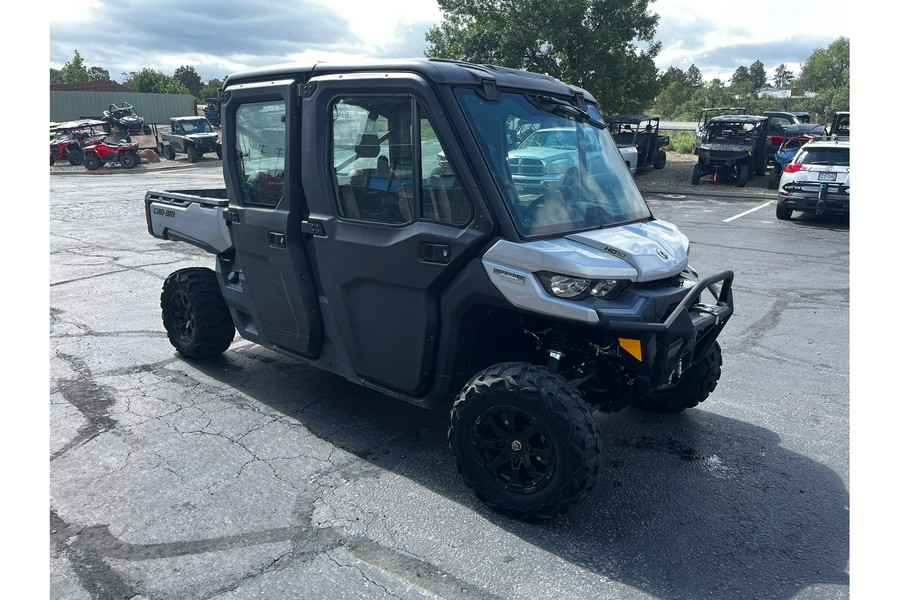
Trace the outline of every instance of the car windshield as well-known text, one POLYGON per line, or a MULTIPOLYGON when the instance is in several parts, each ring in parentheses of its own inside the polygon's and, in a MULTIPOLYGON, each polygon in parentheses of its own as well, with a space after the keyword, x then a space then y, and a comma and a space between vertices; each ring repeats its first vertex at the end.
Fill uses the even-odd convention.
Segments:
POLYGON ((706 137, 707 142, 714 143, 752 145, 756 138, 756 134, 758 127, 757 123, 742 121, 713 121, 708 123, 706 137))
POLYGON ((814 147, 812 148, 804 148, 798 154, 795 162, 808 165, 821 165, 850 166, 849 147, 814 147))
POLYGON ((182 127, 185 134, 213 132, 209 122, 205 119, 197 119, 195 120, 187 120, 182 122, 182 127))
POLYGON ((484 100, 473 88, 459 88, 457 94, 472 126, 482 152, 489 164, 518 230, 525 237, 556 235, 623 224, 653 218, 610 134, 604 127, 598 109, 591 104, 586 112, 561 100, 535 94, 504 92, 497 101, 484 100))

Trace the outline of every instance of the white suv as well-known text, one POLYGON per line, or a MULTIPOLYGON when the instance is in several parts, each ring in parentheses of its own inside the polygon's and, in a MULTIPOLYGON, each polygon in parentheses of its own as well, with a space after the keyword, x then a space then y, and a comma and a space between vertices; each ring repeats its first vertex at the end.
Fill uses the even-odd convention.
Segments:
POLYGON ((779 220, 790 220, 793 211, 811 212, 820 215, 825 213, 840 214, 849 214, 850 178, 850 143, 848 137, 835 139, 816 139, 805 144, 797 153, 792 162, 786 165, 781 176, 776 214, 779 220))

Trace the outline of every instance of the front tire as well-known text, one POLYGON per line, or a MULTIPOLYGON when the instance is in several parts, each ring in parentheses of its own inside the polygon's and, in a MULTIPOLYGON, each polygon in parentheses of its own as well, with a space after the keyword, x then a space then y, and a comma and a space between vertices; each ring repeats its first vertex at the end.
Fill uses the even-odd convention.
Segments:
POLYGON ((698 185, 703 174, 702 167, 698 162, 694 167, 692 172, 691 181, 691 185, 698 185))
POLYGON ((748 164, 744 163, 739 166, 738 176, 736 184, 737 187, 745 187, 749 179, 750 169, 748 164))
POLYGON ((74 166, 82 165, 84 159, 84 155, 83 151, 79 148, 73 148, 68 151, 67 156, 68 163, 74 166))
POLYGON ((192 164, 198 162, 199 154, 195 146, 187 146, 186 152, 188 159, 192 164))
POLYGON ((89 154, 84 156, 83 163, 86 169, 93 171, 98 169, 102 166, 102 162, 96 154, 89 154))
POLYGON ((136 167, 140 162, 139 156, 135 153, 127 152, 120 155, 119 161, 123 168, 127 169, 131 169, 136 167))
POLYGON ((675 383, 662 386, 636 403, 638 407, 655 412, 670 413, 679 413, 689 408, 693 408, 705 400, 716 387, 721 374, 722 358, 721 348, 717 340, 710 348, 705 356, 683 373, 680 379, 675 383))
POLYGON ((170 145, 166 145, 164 149, 165 151, 164 153, 166 158, 169 160, 175 160, 176 158, 176 154, 173 147, 170 145))
POLYGON ((459 394, 451 412, 448 435, 450 447, 456 457, 457 468, 466 484, 487 507, 516 518, 527 519, 551 518, 583 500, 595 483, 600 463, 600 440, 590 409, 573 387, 560 376, 550 373, 546 368, 528 363, 502 363, 488 368, 475 375, 459 394))
POLYGON ((215 272, 207 268, 193 267, 176 271, 165 280, 160 300, 163 324, 168 334, 169 341, 179 353, 188 358, 202 359, 216 356, 227 350, 234 338, 235 330, 228 308, 221 294, 215 272))
POLYGON ((665 151, 658 151, 655 159, 653 165, 654 168, 658 170, 663 169, 666 163, 666 155, 665 151))

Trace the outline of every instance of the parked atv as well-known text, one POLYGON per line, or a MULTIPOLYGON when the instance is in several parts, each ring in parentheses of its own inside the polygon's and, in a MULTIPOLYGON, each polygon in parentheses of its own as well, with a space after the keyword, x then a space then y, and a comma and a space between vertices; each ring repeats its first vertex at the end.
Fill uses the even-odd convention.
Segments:
POLYGON ((116 104, 111 104, 108 110, 103 113, 106 122, 105 129, 108 134, 114 129, 126 135, 150 135, 152 132, 150 125, 145 123, 143 118, 137 115, 132 105, 126 102, 116 104))
POLYGON ((748 109, 745 107, 709 107, 702 109, 695 130, 695 137, 692 150, 692 153, 696 155, 708 122, 711 119, 717 116, 729 114, 746 114, 748 109))
POLYGON ((204 109, 204 115, 210 123, 212 125, 217 127, 221 126, 221 122, 220 103, 218 98, 206 98, 206 105, 204 109))
POLYGON ((110 163, 119 163, 124 169, 131 169, 137 166, 140 162, 140 157, 138 153, 138 144, 125 142, 120 144, 105 141, 101 141, 95 144, 84 147, 84 158, 83 163, 86 169, 91 170, 98 170, 102 165, 110 163))
POLYGON ((170 131, 158 133, 157 154, 170 160, 175 160, 177 154, 186 154, 190 162, 194 163, 206 153, 215 153, 218 158, 222 158, 222 148, 218 134, 214 132, 210 123, 205 117, 178 117, 170 120, 170 131))
POLYGON ((60 160, 67 160, 71 165, 76 166, 82 164, 84 147, 98 142, 104 138, 106 134, 95 131, 93 127, 101 127, 105 123, 97 120, 84 119, 55 124, 51 129, 50 149, 51 165, 60 160))
POLYGON ((462 479, 487 506, 518 518, 549 518, 582 501, 601 476, 601 439, 592 410, 613 412, 634 404, 659 412, 678 413, 702 403, 718 385, 723 357, 717 338, 733 311, 731 270, 701 278, 689 264, 689 241, 674 225, 655 217, 639 192, 589 92, 540 74, 452 61, 408 60, 350 67, 281 65, 230 75, 224 85, 223 188, 148 191, 145 196, 147 227, 154 237, 192 244, 210 253, 215 269, 195 266, 175 270, 161 284, 162 323, 175 350, 189 359, 211 358, 227 351, 237 331, 243 338, 386 395, 449 414, 448 441, 462 479), (520 123, 538 123, 548 139, 527 156, 515 154, 520 123), (542 178, 551 185, 525 191, 523 177, 542 178))
POLYGON ((637 155, 636 170, 642 170, 651 167, 658 169, 664 168, 666 161, 666 154, 663 148, 669 145, 670 140, 669 136, 659 136, 659 130, 660 118, 655 116, 641 115, 624 115, 607 118, 607 124, 617 146, 632 145, 637 149, 637 155))
POLYGON ((767 184, 767 189, 777 189, 785 166, 792 161, 798 150, 807 142, 818 136, 825 135, 826 129, 824 125, 814 124, 796 124, 786 128, 783 141, 774 157, 774 164, 769 174, 767 184))
POLYGON ((767 135, 768 117, 751 115, 722 115, 714 117, 707 122, 696 151, 698 162, 693 169, 691 183, 696 186, 703 176, 712 175, 715 181, 735 181, 738 187, 745 187, 751 174, 760 176, 765 174, 767 166, 767 135))

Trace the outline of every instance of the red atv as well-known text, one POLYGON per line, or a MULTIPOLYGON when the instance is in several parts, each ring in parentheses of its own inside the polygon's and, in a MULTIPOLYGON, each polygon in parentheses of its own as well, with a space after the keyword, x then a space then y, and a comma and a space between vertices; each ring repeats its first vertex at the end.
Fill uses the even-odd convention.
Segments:
POLYGON ((67 160, 72 165, 81 165, 84 155, 83 151, 84 147, 98 142, 104 138, 106 134, 102 132, 97 132, 92 128, 96 125, 102 125, 103 121, 89 120, 80 120, 56 124, 51 129, 50 149, 51 167, 56 161, 67 160))
POLYGON ((124 169, 129 169, 136 167, 140 162, 140 158, 138 152, 138 144, 129 142, 119 143, 107 142, 102 140, 94 144, 85 147, 83 163, 88 170, 95 170, 107 163, 120 163, 124 169))

